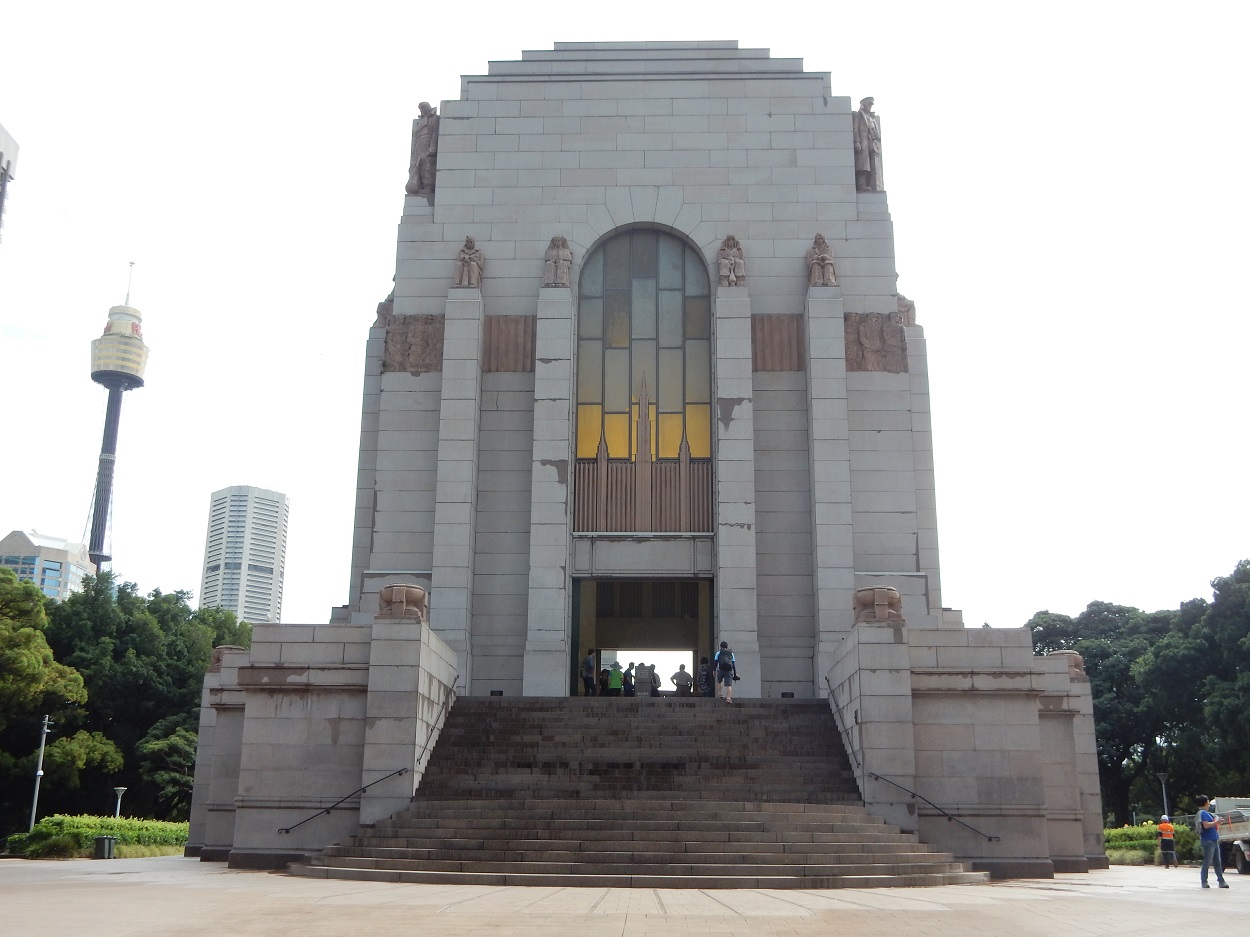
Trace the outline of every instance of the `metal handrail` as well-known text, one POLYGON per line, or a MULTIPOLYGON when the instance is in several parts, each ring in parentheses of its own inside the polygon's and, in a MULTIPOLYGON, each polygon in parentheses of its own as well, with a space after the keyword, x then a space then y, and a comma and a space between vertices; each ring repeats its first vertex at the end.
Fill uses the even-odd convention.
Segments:
MULTIPOLYGON (((393 777, 402 775, 414 769, 409 767, 402 767, 359 788, 346 795, 328 807, 319 810, 290 827, 277 829, 279 834, 288 834, 296 828, 322 815, 328 815, 338 806, 358 795, 366 791, 373 786, 393 777)), ((444 720, 449 707, 449 701, 458 681, 458 677, 445 691, 443 704, 440 708, 444 720)), ((429 733, 426 739, 421 752, 414 761, 414 765, 419 764, 428 749, 430 737, 433 733, 429 733)))
POLYGON ((836 698, 836 693, 827 675, 825 680, 833 706, 832 710, 844 740, 844 747, 854 760, 856 769, 862 768, 862 764, 849 734, 849 730, 841 714, 841 709, 836 698))
POLYGON ((869 777, 889 783, 910 795, 914 799, 918 798, 947 818, 948 822, 955 822, 968 829, 974 833, 985 838, 990 842, 1001 842, 1001 837, 984 833, 935 804, 923 795, 911 790, 891 779, 872 772, 868 772, 869 777))

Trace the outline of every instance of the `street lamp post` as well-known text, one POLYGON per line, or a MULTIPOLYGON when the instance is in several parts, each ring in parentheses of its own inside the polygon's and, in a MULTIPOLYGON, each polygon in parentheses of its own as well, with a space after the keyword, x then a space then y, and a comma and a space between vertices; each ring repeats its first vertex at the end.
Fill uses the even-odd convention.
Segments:
POLYGON ((1163 772, 1158 772, 1157 775, 1162 785, 1163 803, 1163 815, 1171 816, 1168 807, 1167 792, 1166 787, 1167 773, 1163 772))
POLYGON ((28 831, 32 831, 36 821, 41 778, 44 773, 42 768, 47 734, 53 724, 49 715, 44 715, 42 723, 41 734, 35 778, 34 791, 28 831))
POLYGON ((126 787, 113 787, 116 796, 116 800, 114 816, 119 818, 120 812, 120 807, 122 796, 127 789, 126 787))

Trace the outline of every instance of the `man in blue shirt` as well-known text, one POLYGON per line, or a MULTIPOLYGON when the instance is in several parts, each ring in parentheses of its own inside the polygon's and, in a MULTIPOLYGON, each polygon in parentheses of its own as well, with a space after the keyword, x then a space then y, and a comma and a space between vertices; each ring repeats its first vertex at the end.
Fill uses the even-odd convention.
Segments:
POLYGON ((1208 879, 1208 869, 1213 865, 1220 888, 1229 888, 1223 877, 1223 869, 1219 846, 1218 825, 1220 818, 1208 808, 1213 805, 1206 796, 1199 795, 1196 802, 1199 808, 1198 821, 1203 858, 1200 874, 1202 888, 1209 888, 1208 879))

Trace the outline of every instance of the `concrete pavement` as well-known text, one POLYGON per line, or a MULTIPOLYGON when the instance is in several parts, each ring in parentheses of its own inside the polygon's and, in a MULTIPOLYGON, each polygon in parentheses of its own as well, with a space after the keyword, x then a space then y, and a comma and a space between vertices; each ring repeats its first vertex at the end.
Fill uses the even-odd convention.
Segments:
POLYGON ((6 934, 54 933, 90 937, 137 937, 151 935, 243 937, 437 936, 442 937, 702 937, 830 937, 941 935, 945 937, 1050 937, 1139 934, 1183 928, 1209 932, 1233 928, 1250 914, 1250 876, 1229 875, 1230 890, 1200 890, 1197 868, 1118 867, 1082 875, 1064 874, 1053 879, 925 888, 782 891, 451 886, 312 880, 265 872, 239 871, 180 857, 121 860, 0 861, 0 917, 6 934))

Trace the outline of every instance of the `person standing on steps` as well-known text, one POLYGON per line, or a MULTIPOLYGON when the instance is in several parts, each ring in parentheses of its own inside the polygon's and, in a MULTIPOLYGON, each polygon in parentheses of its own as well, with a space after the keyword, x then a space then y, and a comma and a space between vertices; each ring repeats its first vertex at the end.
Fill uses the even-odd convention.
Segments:
POLYGON ((1157 827, 1157 832, 1162 860, 1166 869, 1178 864, 1175 852, 1175 829, 1167 814, 1162 815, 1157 827))
POLYGON ((691 689, 693 682, 692 676, 687 672, 684 664, 681 664, 678 671, 669 678, 676 688, 677 696, 682 697, 687 697, 691 696, 691 689))
POLYGON ((1205 795, 1199 795, 1196 800, 1199 809, 1197 823, 1200 834, 1200 842, 1203 858, 1200 872, 1201 888, 1209 888, 1208 869, 1214 865, 1215 874, 1220 888, 1229 888, 1223 877, 1222 858, 1220 854, 1218 827, 1220 818, 1209 809, 1213 805, 1205 795))
POLYGON ((732 704, 733 681, 737 679, 735 658, 727 642, 722 641, 719 649, 714 656, 714 660, 717 683, 723 686, 722 694, 727 703, 732 704))
POLYGON ((635 666, 634 662, 630 662, 628 666, 622 673, 623 694, 626 698, 635 696, 635 666))
POLYGON ((595 648, 590 648, 586 657, 582 663, 581 671, 584 687, 584 695, 588 697, 594 697, 596 694, 596 673, 595 648))
POLYGON ((696 681, 699 695, 705 697, 711 697, 715 695, 714 688, 709 661, 707 657, 703 656, 700 660, 696 681))

